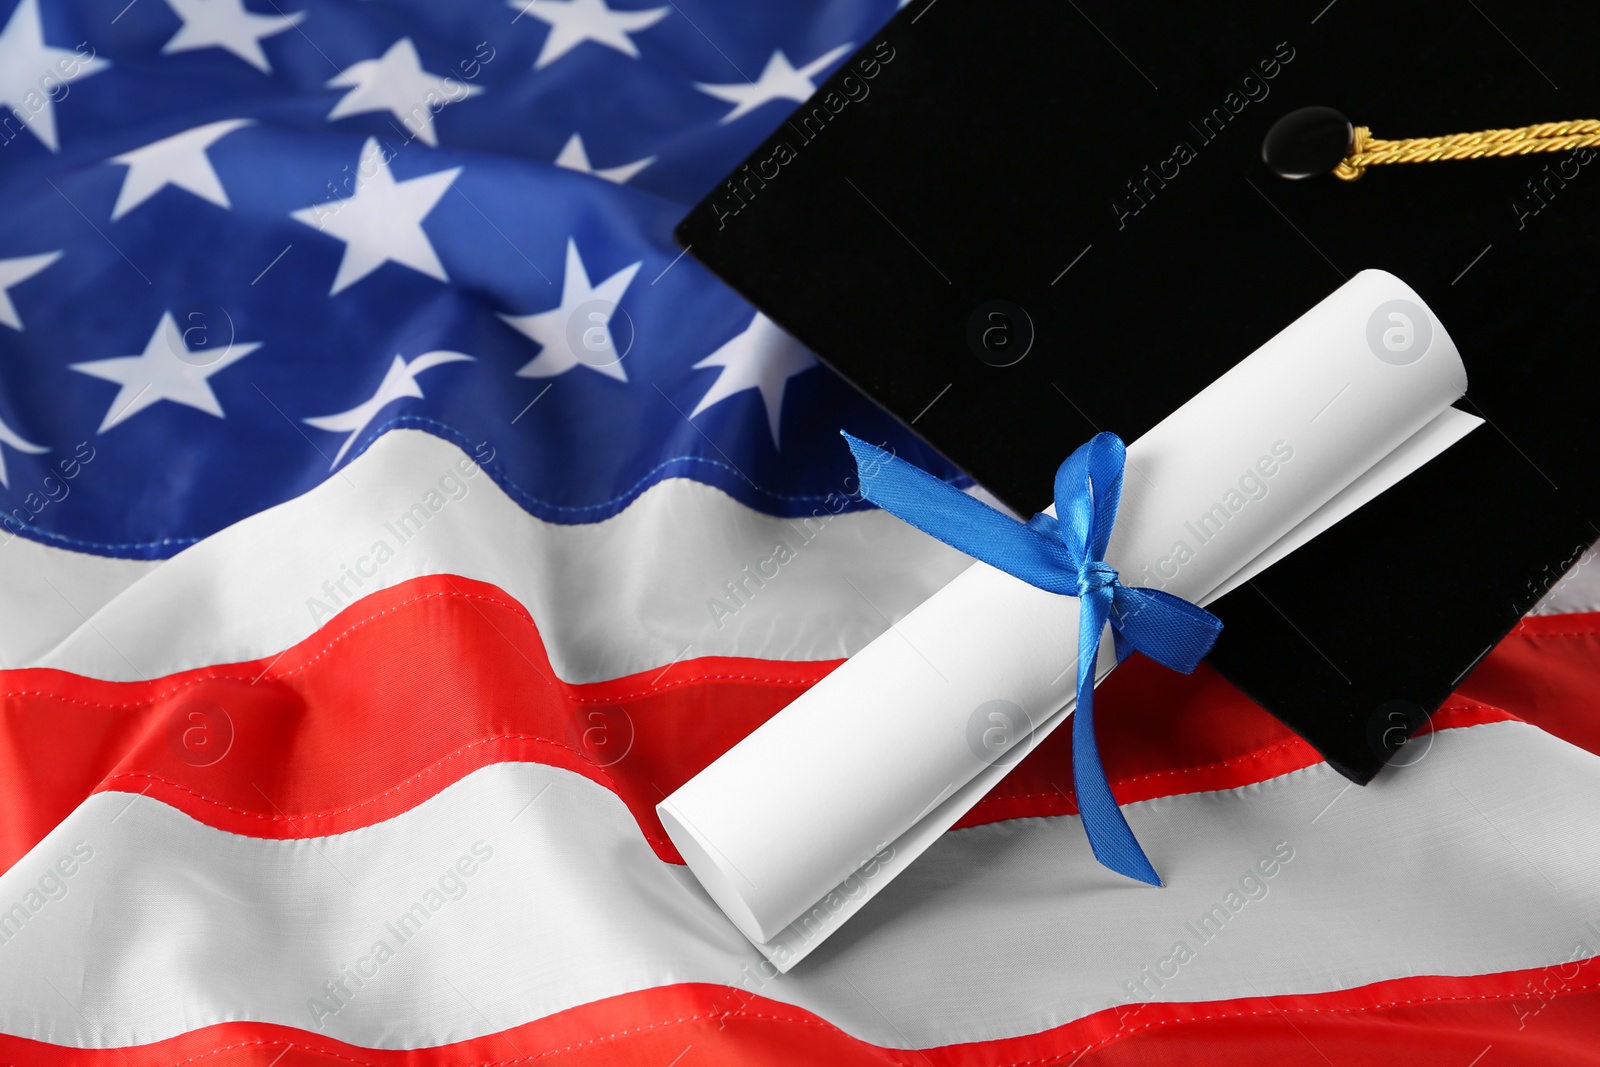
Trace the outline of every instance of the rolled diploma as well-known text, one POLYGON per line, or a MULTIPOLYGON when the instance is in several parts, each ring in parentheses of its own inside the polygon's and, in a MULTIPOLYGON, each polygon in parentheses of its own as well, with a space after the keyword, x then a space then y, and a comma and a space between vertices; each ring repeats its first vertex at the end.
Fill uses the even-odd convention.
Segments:
MULTIPOLYGON (((657 805, 664 826, 695 876, 739 929, 784 971, 858 909, 965 812, 1014 764, 973 745, 971 721, 983 706, 999 699, 1021 707, 1034 729, 1016 744, 1019 758, 1066 718, 1075 699, 1078 600, 1042 591, 978 562, 657 805)), ((1454 343, 1414 291, 1389 273, 1361 272, 1129 446, 1121 507, 1106 556, 1125 584, 1156 587, 1198 603, 1444 413, 1466 391, 1466 375, 1454 343), (1378 358, 1368 340, 1368 324, 1381 304, 1398 299, 1410 301, 1427 317, 1431 342, 1421 357, 1403 366, 1378 358)), ((1097 682, 1116 664, 1108 632, 1097 665, 1097 682)))

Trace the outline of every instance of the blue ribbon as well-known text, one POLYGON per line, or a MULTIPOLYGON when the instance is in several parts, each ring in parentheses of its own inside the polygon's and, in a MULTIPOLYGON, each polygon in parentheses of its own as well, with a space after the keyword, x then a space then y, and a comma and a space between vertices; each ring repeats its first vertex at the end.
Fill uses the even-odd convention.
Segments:
POLYGON ((893 455, 844 433, 856 460, 862 495, 883 509, 953 547, 1041 589, 1080 600, 1077 701, 1073 717, 1073 773, 1078 804, 1085 831, 1097 860, 1113 870, 1153 886, 1162 884, 1115 802, 1099 755, 1093 725, 1094 674, 1104 627, 1110 621, 1118 663, 1135 649, 1171 669, 1189 674, 1210 650, 1222 628, 1222 621, 1194 604, 1160 590, 1125 586, 1104 557, 1120 502, 1126 449, 1119 436, 1102 432, 1072 453, 1058 468, 1054 486, 1057 516, 1040 513, 1023 524, 893 455))

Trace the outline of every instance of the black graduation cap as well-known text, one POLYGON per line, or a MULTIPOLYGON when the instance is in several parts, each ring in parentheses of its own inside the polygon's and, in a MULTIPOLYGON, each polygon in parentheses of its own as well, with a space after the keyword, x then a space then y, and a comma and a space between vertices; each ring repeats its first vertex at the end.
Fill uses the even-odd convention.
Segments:
POLYGON ((1471 379, 1464 406, 1489 424, 1271 570, 1211 606, 1227 625, 1210 662, 1319 749, 1343 774, 1363 782, 1598 535, 1600 465, 1589 448, 1600 381, 1593 310, 1600 305, 1600 150, 1374 166, 1357 182, 1325 175, 1286 180, 1263 160, 1263 139, 1281 121, 1271 152, 1276 170, 1307 174, 1336 164, 1361 126, 1379 141, 1600 117, 1600 10, 1588 5, 1370 0, 1248 5, 1142 0, 913 0, 682 222, 677 235, 692 254, 1022 515, 1049 504, 1056 465, 1099 428, 1131 441, 1362 268, 1385 268, 1414 287, 1449 329, 1471 379), (975 312, 999 307, 1029 357, 1005 366, 970 335, 975 312))

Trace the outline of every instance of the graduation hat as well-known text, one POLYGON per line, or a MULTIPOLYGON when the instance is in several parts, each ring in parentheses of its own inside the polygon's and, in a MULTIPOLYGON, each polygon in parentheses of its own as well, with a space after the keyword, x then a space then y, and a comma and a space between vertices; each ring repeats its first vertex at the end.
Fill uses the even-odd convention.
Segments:
POLYGON ((1211 605, 1227 626, 1210 662, 1357 781, 1365 781, 1599 534, 1600 468, 1587 444, 1600 378, 1592 316, 1600 283, 1600 150, 1591 147, 1402 163, 1374 159, 1373 143, 1600 117, 1600 68, 1591 60, 1600 12, 1575 6, 1334 1, 1291 6, 1028 0, 912 0, 682 222, 677 236, 693 255, 1022 515, 1048 504, 1056 465, 1100 428, 1133 440, 1359 270, 1382 267, 1411 284, 1447 326, 1468 368, 1469 392, 1460 405, 1489 424, 1259 578, 1211 605), (998 306, 1028 357, 1008 364, 972 341, 973 314, 998 306), (1364 169, 1354 182, 1319 170, 1364 169))

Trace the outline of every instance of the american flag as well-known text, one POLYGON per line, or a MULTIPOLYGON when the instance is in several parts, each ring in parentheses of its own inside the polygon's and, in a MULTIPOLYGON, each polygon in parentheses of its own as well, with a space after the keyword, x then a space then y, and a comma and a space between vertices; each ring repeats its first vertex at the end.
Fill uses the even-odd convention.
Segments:
POLYGON ((1600 758, 1600 585, 1587 558, 1476 671, 1372 787, 1352 788, 1286 729, 1210 671, 1183 678, 1131 661, 1102 688, 1102 747, 1119 801, 1153 813, 1142 836, 1169 885, 1133 887, 1093 865, 1076 826, 1065 731, 1040 748, 874 904, 789 975, 777 975, 702 893, 661 829, 654 804, 958 573, 968 561, 857 498, 840 427, 966 482, 672 244, 671 227, 897 8, 892 0, 460 0, 0 0, 0 669, 0 1063, 113 1065, 872 1064, 1004 1065, 1229 1062, 1476 1065, 1600 1062, 1600 758))

